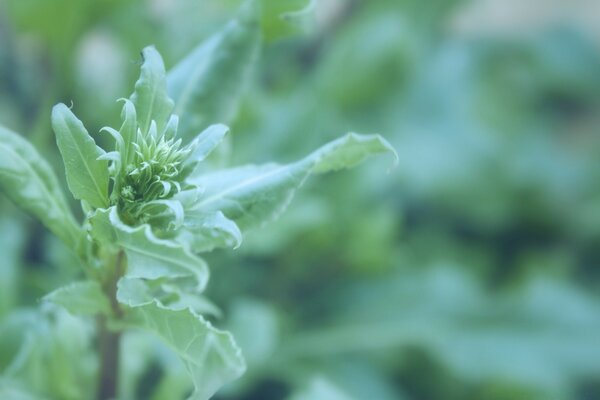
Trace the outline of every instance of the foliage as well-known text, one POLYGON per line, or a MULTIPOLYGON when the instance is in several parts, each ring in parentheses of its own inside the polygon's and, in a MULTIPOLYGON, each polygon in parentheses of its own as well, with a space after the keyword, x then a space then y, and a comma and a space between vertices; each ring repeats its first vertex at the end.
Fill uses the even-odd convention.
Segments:
MULTIPOLYGON (((307 157, 293 164, 240 167, 204 174, 198 168, 225 136, 229 128, 222 125, 210 125, 194 138, 189 136, 209 119, 229 114, 237 88, 246 76, 240 66, 251 62, 258 33, 255 4, 250 1, 238 18, 167 74, 161 56, 154 47, 146 47, 142 53, 141 74, 129 99, 124 99, 121 129, 101 128, 114 138, 114 149, 108 152, 97 145, 83 124, 65 104, 58 104, 51 110, 52 125, 64 164, 68 187, 74 198, 80 201, 85 216, 81 227, 76 223, 52 169, 32 145, 15 133, 3 128, 1 140, 0 188, 18 205, 35 216, 75 251, 86 279, 59 288, 44 297, 45 302, 61 306, 73 315, 97 317, 96 333, 100 340, 98 398, 112 398, 118 394, 115 359, 118 364, 119 338, 124 329, 144 329, 158 336, 178 355, 191 377, 194 388, 188 399, 208 399, 224 384, 241 376, 246 368, 241 352, 229 333, 215 328, 203 318, 200 295, 207 285, 209 269, 198 254, 219 247, 240 246, 243 229, 273 219, 285 209, 296 191, 311 173, 323 173, 354 166, 371 154, 395 150, 381 137, 350 134, 324 146, 307 157), (190 122, 182 125, 184 134, 178 136, 179 118, 174 109, 190 122), (194 113, 197 108, 205 113, 202 118, 194 113), (223 66, 236 66, 233 71, 223 66)), ((2 383, 6 396, 50 396, 60 398, 91 398, 74 373, 49 382, 42 372, 40 384, 28 389, 30 377, 20 364, 29 358, 26 341, 13 361, 9 363, 2 383)), ((57 355, 50 353, 52 360, 58 363, 57 355)))
MULTIPOLYGON (((245 373, 212 396, 219 400, 269 399, 591 399, 599 397, 598 240, 600 216, 598 114, 600 109, 599 40, 593 5, 511 1, 317 0, 262 1, 260 13, 248 8, 231 19, 241 0, 177 1, 85 1, 5 0, 0 7, 0 124, 21 135, 1 150, 0 165, 13 171, 1 179, 14 187, 0 203, 0 373, 0 398, 94 398, 103 359, 93 314, 109 313, 106 332, 122 332, 118 399, 184 399, 194 392, 194 382, 214 382, 199 389, 209 391, 238 373, 236 350, 212 362, 215 370, 198 370, 202 357, 193 346, 205 340, 232 350, 239 348, 247 365, 245 373), (79 206, 61 191, 75 182, 59 172, 64 168, 51 126, 51 106, 61 101, 81 119, 98 147, 81 144, 90 155, 103 148, 101 159, 85 158, 90 163, 107 166, 108 190, 99 196, 76 167, 77 196, 108 202, 109 207, 79 206), (136 140, 141 100, 127 95, 138 78, 135 53, 153 42, 166 64, 166 95, 173 100, 177 124, 166 111, 156 115, 156 142, 144 135, 141 149, 125 146, 136 140), (341 150, 360 158, 353 145, 379 148, 378 142, 355 136, 335 137, 348 130, 383 133, 399 153, 398 166, 385 175, 388 160, 378 160, 347 172, 306 180, 307 174, 325 172, 341 150), (197 161, 187 176, 154 165, 130 176, 122 159, 138 164, 159 153, 181 161, 202 130, 189 157, 197 161), (119 248, 130 263, 107 297, 102 264, 116 265, 119 248), (194 325, 180 339, 166 331, 165 325, 194 325), (177 136, 160 144, 160 134, 177 125, 177 136), (192 339, 194 358, 182 362, 182 351, 192 339), (118 299, 123 318, 114 318, 111 298, 118 299), (89 266, 80 260, 91 252, 102 259, 89 266), (151 176, 160 176, 164 186, 143 184, 151 176), (117 179, 132 191, 115 191, 117 179), (243 184, 257 176, 256 187, 243 184), (36 219, 15 209, 14 202, 36 219), (201 185, 201 194, 188 188, 201 185)), ((142 63, 148 81, 160 81, 162 72, 142 63)))

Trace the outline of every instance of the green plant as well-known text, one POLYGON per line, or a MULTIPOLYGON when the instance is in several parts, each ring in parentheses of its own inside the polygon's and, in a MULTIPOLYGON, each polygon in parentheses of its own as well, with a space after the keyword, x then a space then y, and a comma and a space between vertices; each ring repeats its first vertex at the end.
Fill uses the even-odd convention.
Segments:
POLYGON ((44 302, 57 305, 89 322, 95 316, 93 335, 97 341, 97 359, 87 375, 97 375, 96 391, 82 392, 58 385, 48 393, 29 387, 24 380, 5 378, 0 382, 0 392, 18 399, 36 395, 46 397, 111 399, 119 394, 119 364, 122 332, 133 329, 147 330, 158 336, 178 355, 191 377, 193 389, 190 399, 208 399, 224 384, 240 376, 246 368, 240 350, 229 333, 215 328, 202 316, 214 313, 214 307, 202 294, 209 279, 209 269, 199 254, 218 248, 240 246, 243 232, 276 218, 286 207, 296 191, 311 174, 320 174, 354 166, 371 154, 394 151, 386 141, 377 135, 349 134, 322 147, 299 161, 289 164, 250 165, 213 171, 201 164, 227 135, 229 129, 223 125, 212 125, 193 137, 209 120, 223 117, 231 107, 227 93, 237 91, 237 78, 245 73, 243 64, 222 71, 217 55, 219 46, 237 50, 250 57, 255 46, 248 31, 253 23, 252 11, 248 11, 208 46, 202 46, 167 74, 161 57, 154 47, 144 48, 140 77, 131 96, 123 100, 122 123, 119 129, 108 127, 101 129, 114 138, 114 149, 108 152, 99 147, 68 106, 57 104, 52 111, 52 124, 64 165, 69 189, 75 199, 80 200, 84 215, 82 224, 77 221, 52 169, 31 144, 19 135, 0 127, 0 188, 16 204, 37 218, 75 253, 82 270, 81 279, 67 284, 44 297, 44 302))

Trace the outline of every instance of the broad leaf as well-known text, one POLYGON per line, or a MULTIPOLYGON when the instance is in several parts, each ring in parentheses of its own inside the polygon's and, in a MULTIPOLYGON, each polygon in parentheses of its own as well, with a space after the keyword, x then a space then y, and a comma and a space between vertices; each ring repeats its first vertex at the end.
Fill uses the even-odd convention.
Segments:
POLYGON ((188 243, 193 252, 207 252, 217 248, 225 248, 229 247, 236 248, 240 246, 242 241, 242 235, 237 225, 226 217, 219 211, 209 214, 191 211, 187 213, 182 232, 179 237, 180 242, 188 243))
POLYGON ((93 139, 88 133, 81 121, 77 118, 65 104, 57 104, 52 111, 52 123, 58 146, 64 162, 68 185, 75 198, 85 201, 94 207, 101 208, 108 206, 108 161, 97 159, 105 153, 95 144, 93 139))
POLYGON ((204 189, 204 193, 192 209, 197 212, 207 213, 221 211, 241 228, 246 229, 275 218, 286 208, 297 190, 311 173, 319 174, 355 166, 371 154, 390 152, 397 158, 394 150, 389 143, 377 135, 360 135, 351 133, 324 146, 298 162, 287 165, 269 164, 258 166, 253 165, 224 170, 201 176, 192 177, 190 181, 204 189))
POLYGON ((128 314, 135 326, 149 330, 157 335, 178 354, 192 378, 194 391, 188 400, 205 400, 210 398, 220 387, 242 375, 245 370, 245 364, 240 350, 229 333, 215 329, 208 321, 188 309, 182 310, 173 310, 167 308, 155 302, 130 309, 128 314))
POLYGON ((188 161, 188 168, 193 169, 202 161, 207 158, 210 154, 222 141, 229 131, 228 127, 222 124, 216 124, 210 126, 203 131, 191 144, 193 152, 188 161))
POLYGON ((58 180, 49 164, 43 159, 32 145, 19 135, 0 126, 0 190, 6 194, 15 204, 41 220, 43 224, 72 248, 77 248, 80 241, 83 236, 83 232, 76 222, 59 185, 58 180))
POLYGON ((169 95, 175 100, 174 114, 180 115, 179 135, 185 142, 190 140, 198 133, 214 122, 229 122, 233 116, 245 81, 256 57, 260 41, 260 31, 256 1, 251 1, 245 5, 238 17, 208 39, 193 51, 170 71, 167 78, 169 95))
POLYGON ((43 299, 64 307, 70 313, 76 315, 93 315, 100 314, 109 315, 111 311, 110 301, 103 292, 101 286, 95 281, 86 281, 82 282, 77 282, 60 288, 46 295, 43 299))
POLYGON ((137 113, 137 122, 143 134, 148 133, 152 120, 156 122, 158 133, 162 132, 165 127, 173 108, 173 101, 167 96, 166 81, 166 74, 164 64, 162 58, 158 52, 152 45, 143 49, 142 53, 143 61, 140 77, 135 85, 135 90, 131 97, 137 113))
POLYGON ((211 315, 219 317, 222 315, 220 309, 206 298, 198 294, 194 287, 186 287, 185 283, 180 282, 183 278, 178 280, 174 279, 161 279, 153 280, 133 278, 123 278, 119 280, 117 290, 117 301, 130 307, 136 307, 148 304, 156 300, 168 308, 174 310, 181 310, 189 308, 196 313, 203 315, 211 315))
POLYGON ((177 242, 156 238, 149 225, 144 225, 136 227, 131 227, 124 224, 119 218, 116 208, 113 207, 109 209, 97 210, 90 220, 92 228, 91 234, 98 240, 123 248, 127 256, 128 266, 125 278, 157 279, 162 278, 176 278, 193 276, 197 282, 196 290, 200 291, 204 289, 208 280, 209 272, 206 263, 200 258, 194 255, 177 242))

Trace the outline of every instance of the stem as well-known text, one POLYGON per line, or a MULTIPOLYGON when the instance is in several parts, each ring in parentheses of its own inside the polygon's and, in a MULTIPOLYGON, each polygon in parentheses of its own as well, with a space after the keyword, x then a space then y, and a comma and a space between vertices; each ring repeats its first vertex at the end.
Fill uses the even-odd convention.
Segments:
POLYGON ((101 357, 101 366, 100 377, 97 396, 97 400, 108 400, 117 398, 119 367, 121 332, 112 332, 107 329, 105 316, 98 319, 99 339, 99 349, 101 357))
MULTIPOLYGON (((97 400, 109 400, 117 398, 119 369, 121 332, 112 330, 108 326, 108 322, 106 316, 99 316, 97 320, 97 330, 99 337, 99 353, 101 358, 99 382, 97 396, 97 400)), ((117 321, 122 318, 122 311, 116 299, 117 282, 123 274, 124 270, 124 254, 122 250, 115 257, 113 273, 103 286, 104 291, 110 300, 114 317, 117 321)))

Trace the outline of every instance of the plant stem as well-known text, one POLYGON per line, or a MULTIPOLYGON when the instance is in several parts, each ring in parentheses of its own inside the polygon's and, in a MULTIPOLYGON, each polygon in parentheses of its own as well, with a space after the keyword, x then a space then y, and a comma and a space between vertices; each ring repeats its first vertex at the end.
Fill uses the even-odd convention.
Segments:
MULTIPOLYGON (((99 340, 98 344, 100 357, 100 374, 97 395, 97 400, 109 400, 117 398, 119 369, 121 332, 112 330, 108 326, 108 322, 106 316, 99 316, 97 320, 97 329, 99 340)), ((122 311, 116 298, 117 283, 124 271, 124 254, 121 250, 116 256, 112 273, 103 286, 104 291, 110 300, 114 317, 117 321, 122 318, 122 311)))
POLYGON ((107 329, 105 316, 98 319, 99 339, 99 350, 101 357, 101 366, 100 377, 97 396, 97 400, 108 400, 117 398, 119 368, 120 348, 120 344, 121 332, 112 332, 107 329))

